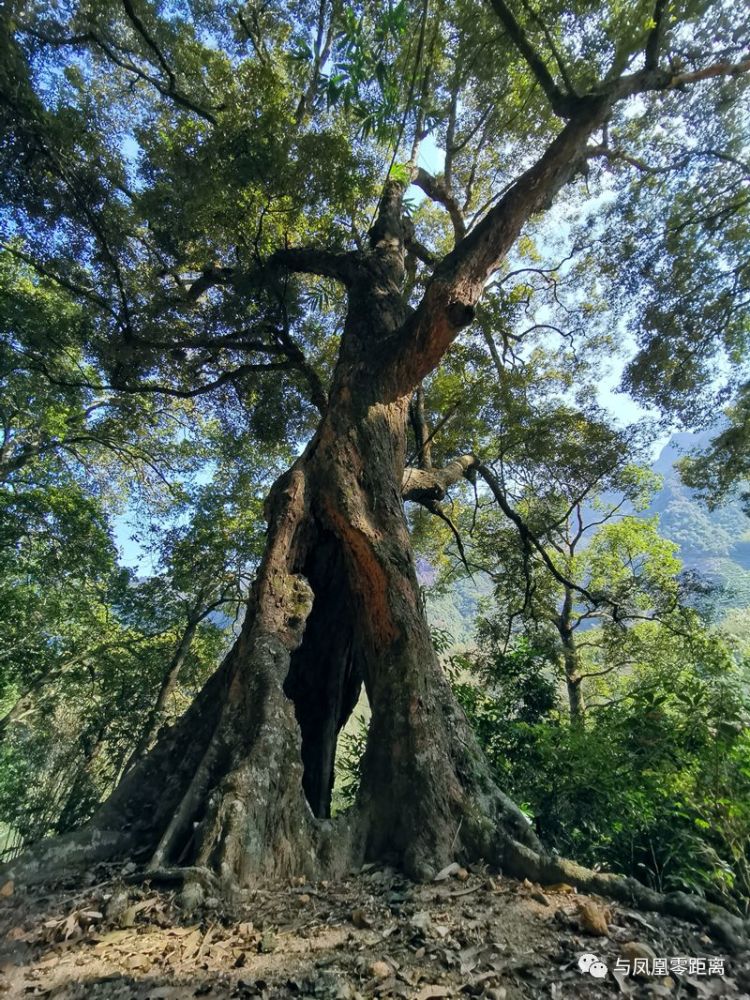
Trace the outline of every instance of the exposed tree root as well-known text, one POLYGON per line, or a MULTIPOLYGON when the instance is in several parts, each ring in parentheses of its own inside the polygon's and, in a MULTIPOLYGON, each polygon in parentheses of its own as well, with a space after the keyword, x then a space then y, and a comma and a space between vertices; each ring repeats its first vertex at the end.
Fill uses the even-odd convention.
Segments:
POLYGON ((538 852, 512 839, 506 839, 500 853, 504 873, 519 878, 525 878, 545 884, 565 882, 585 892, 601 895, 633 906, 638 909, 667 914, 702 926, 715 939, 734 952, 750 949, 750 922, 698 897, 681 892, 658 893, 632 878, 594 871, 569 860, 538 852))
POLYGON ((0 880, 12 880, 20 884, 29 886, 50 881, 55 881, 74 876, 94 865, 132 857, 136 847, 124 832, 118 831, 101 830, 84 827, 75 831, 42 841, 25 850, 23 854, 0 867, 0 880))
POLYGON ((127 884, 138 885, 147 882, 155 885, 174 886, 182 887, 192 884, 199 886, 204 893, 219 898, 226 893, 226 889, 214 872, 207 868, 200 866, 186 866, 155 869, 147 868, 122 876, 122 881, 127 884))
MULTIPOLYGON (((594 871, 567 859, 547 854, 515 839, 505 831, 495 841, 492 859, 500 865, 505 875, 546 885, 564 882, 584 892, 600 895, 636 908, 676 917, 699 926, 734 953, 750 949, 750 922, 713 903, 683 892, 660 893, 629 877, 594 871)), ((119 834, 100 833, 83 838, 83 830, 74 834, 41 843, 16 861, 3 867, 3 875, 25 885, 69 877, 96 863, 112 861, 126 856, 128 846, 119 834)), ((125 882, 135 884, 146 881, 183 887, 196 884, 204 894, 229 899, 240 885, 219 877, 209 867, 192 865, 181 867, 145 868, 123 876, 125 882)), ((342 826, 336 831, 343 843, 334 845, 333 823, 323 820, 320 824, 329 851, 340 859, 354 846, 342 826)), ((423 865, 418 873, 422 880, 431 878, 435 871, 423 865)), ((321 858, 321 871, 330 867, 330 859, 321 858)), ((352 857, 353 868, 357 868, 362 858, 352 857)), ((528 839, 532 844, 535 840, 532 833, 528 839)))

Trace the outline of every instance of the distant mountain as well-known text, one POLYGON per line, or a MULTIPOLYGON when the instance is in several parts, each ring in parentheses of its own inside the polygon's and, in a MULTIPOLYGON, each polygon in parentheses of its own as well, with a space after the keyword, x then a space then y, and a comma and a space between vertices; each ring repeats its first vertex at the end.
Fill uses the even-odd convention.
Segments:
POLYGON ((431 628, 449 632, 455 646, 465 646, 473 643, 475 622, 479 612, 479 606, 481 599, 490 595, 492 591, 492 582, 486 575, 479 573, 473 578, 460 579, 447 591, 441 594, 427 593, 427 612, 431 628))
POLYGON ((708 511, 692 490, 682 484, 674 463, 692 450, 704 448, 715 432, 704 432, 699 434, 683 433, 675 435, 662 450, 652 469, 664 476, 664 486, 654 499, 649 512, 659 514, 661 534, 679 544, 679 554, 687 569, 695 569, 709 580, 725 587, 725 592, 718 600, 719 607, 726 609, 750 606, 750 519, 745 513, 739 500, 728 502, 714 511, 708 511))
MULTIPOLYGON (((680 545, 679 554, 687 570, 697 570, 707 581, 723 588, 712 602, 717 613, 722 617, 732 610, 750 608, 750 521, 739 500, 727 503, 711 512, 681 481, 674 463, 691 451, 704 448, 716 431, 699 433, 682 433, 674 435, 660 453, 652 468, 664 478, 664 484, 645 514, 658 514, 661 534, 680 545)), ((427 593, 427 606, 431 627, 449 632, 458 646, 471 643, 480 600, 491 593, 492 587, 488 578, 480 574, 474 579, 461 579, 448 591, 439 595, 427 593)), ((418 568, 420 581, 427 589, 434 581, 434 572, 425 561, 420 561, 418 568)))

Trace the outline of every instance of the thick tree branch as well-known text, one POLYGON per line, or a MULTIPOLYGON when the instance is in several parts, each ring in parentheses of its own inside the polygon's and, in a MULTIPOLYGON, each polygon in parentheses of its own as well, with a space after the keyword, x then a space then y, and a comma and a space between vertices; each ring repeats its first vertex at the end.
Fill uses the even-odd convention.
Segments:
POLYGON ((466 226, 459 203, 451 192, 443 178, 434 176, 422 168, 417 169, 412 181, 415 185, 421 188, 430 199, 444 206, 448 212, 453 226, 456 242, 458 243, 466 235, 466 226))
POLYGON ((572 108, 571 95, 566 95, 555 82, 544 61, 534 47, 505 0, 490 0, 491 5, 505 29, 509 37, 523 57, 548 100, 554 112, 562 117, 570 117, 572 108))
POLYGON ((128 18, 136 32, 149 49, 153 52, 168 78, 170 91, 174 91, 176 84, 176 80, 175 75, 165 57, 151 35, 147 30, 143 22, 137 13, 131 0, 121 0, 128 18))
POLYGON ((474 317, 474 308, 482 293, 486 282, 515 241, 528 218, 546 204, 569 179, 578 167, 588 138, 605 120, 612 106, 609 96, 583 100, 583 112, 565 126, 540 159, 519 177, 503 197, 443 260, 434 271, 421 302, 392 341, 390 361, 392 365, 393 391, 398 396, 407 394, 438 364, 442 355, 458 334, 474 317))
POLYGON ((668 9, 668 0, 656 0, 653 18, 654 23, 647 40, 645 48, 645 68, 650 71, 657 68, 666 28, 668 9))
POLYGON ((449 488, 467 475, 472 468, 476 467, 478 461, 474 455, 466 454, 454 460, 441 468, 433 468, 427 469, 408 467, 404 470, 402 482, 402 493, 403 499, 427 506, 444 498, 449 488))
POLYGON ((734 76, 750 71, 750 59, 738 64, 719 63, 688 74, 675 75, 665 70, 641 70, 602 86, 601 90, 574 99, 575 112, 541 157, 516 180, 497 203, 436 268, 419 305, 386 347, 384 391, 396 398, 409 394, 418 383, 437 366, 444 353, 461 330, 473 320, 476 305, 489 278, 499 265, 532 215, 546 206, 578 170, 586 154, 587 141, 606 121, 617 102, 642 93, 666 91, 680 85, 722 75, 734 76))
POLYGON ((689 84, 721 76, 728 76, 732 77, 742 75, 750 71, 750 57, 737 63, 719 62, 695 71, 671 75, 668 83, 664 88, 654 85, 644 89, 656 90, 661 89, 672 89, 689 84))
POLYGON ((347 285, 354 279, 357 268, 357 254, 346 251, 332 251, 310 247, 306 248, 286 248, 275 251, 267 262, 267 266, 302 273, 314 274, 335 279, 347 285))
POLYGON ((233 269, 229 267, 214 265, 212 264, 203 270, 200 276, 190 284, 186 291, 186 296, 190 301, 195 302, 207 291, 211 288, 217 285, 224 285, 230 282, 234 273, 233 269))
POLYGON ((372 250, 389 253, 391 252, 402 253, 404 236, 403 215, 403 205, 404 185, 399 181, 392 178, 386 181, 373 224, 369 232, 369 243, 372 250))

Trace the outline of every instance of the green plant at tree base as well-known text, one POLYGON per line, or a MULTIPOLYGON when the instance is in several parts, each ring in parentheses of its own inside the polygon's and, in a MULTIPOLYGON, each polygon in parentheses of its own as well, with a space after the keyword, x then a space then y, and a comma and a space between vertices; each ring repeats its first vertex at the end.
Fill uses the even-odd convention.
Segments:
POLYGON ((590 865, 629 874, 661 890, 685 889, 750 913, 750 741, 747 661, 736 663, 718 638, 703 636, 701 656, 681 641, 673 643, 672 657, 646 663, 625 680, 611 686, 610 696, 600 708, 589 710, 586 727, 574 726, 558 700, 548 659, 522 639, 506 654, 490 645, 477 654, 452 659, 453 686, 498 777, 510 789, 550 848, 579 857, 590 865))

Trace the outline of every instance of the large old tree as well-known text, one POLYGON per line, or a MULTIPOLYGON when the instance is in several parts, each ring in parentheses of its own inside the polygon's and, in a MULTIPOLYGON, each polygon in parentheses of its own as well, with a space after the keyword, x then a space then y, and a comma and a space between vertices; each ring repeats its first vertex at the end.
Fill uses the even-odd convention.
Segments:
MULTIPOLYGON (((49 363, 43 341, 27 348, 28 362, 57 386, 82 387, 116 400, 221 397, 224 415, 235 407, 284 433, 301 454, 267 493, 267 539, 238 640, 185 715, 139 758, 86 827, 41 849, 27 866, 132 856, 156 868, 180 865, 211 869, 227 884, 246 884, 259 874, 335 871, 368 858, 387 858, 423 877, 454 858, 485 858, 511 871, 614 883, 546 858, 527 820, 494 784, 434 653, 407 530, 405 499, 437 511, 448 486, 481 465, 466 446, 448 465, 432 467, 421 386, 468 328, 523 231, 595 170, 598 190, 627 201, 620 246, 612 221, 593 240, 626 276, 637 274, 639 222, 680 211, 679 194, 715 188, 724 203, 669 235, 674 271, 681 241, 697 243, 702 222, 712 234, 746 204, 747 166, 730 146, 750 60, 740 5, 725 3, 529 3, 502 0, 384 4, 183 2, 6 3, 0 76, 5 251, 25 281, 42 285, 81 309, 73 328, 47 329, 50 342, 79 350, 86 363, 63 374, 49 363), (373 712, 355 809, 332 821, 330 809, 336 739, 364 685, 373 712), (412 184, 419 190, 430 226, 414 226, 412 184)), ((711 323, 710 304, 747 286, 728 237, 721 268, 702 277, 694 298, 706 321, 690 342, 685 315, 665 331, 642 301, 661 302, 655 290, 632 296, 631 316, 641 336, 640 372, 679 396, 680 378, 652 376, 665 342, 706 363, 732 321, 711 323)), ((679 284, 654 265, 643 281, 662 279, 677 297, 679 284)), ((61 431, 45 447, 65 445, 61 431)))

